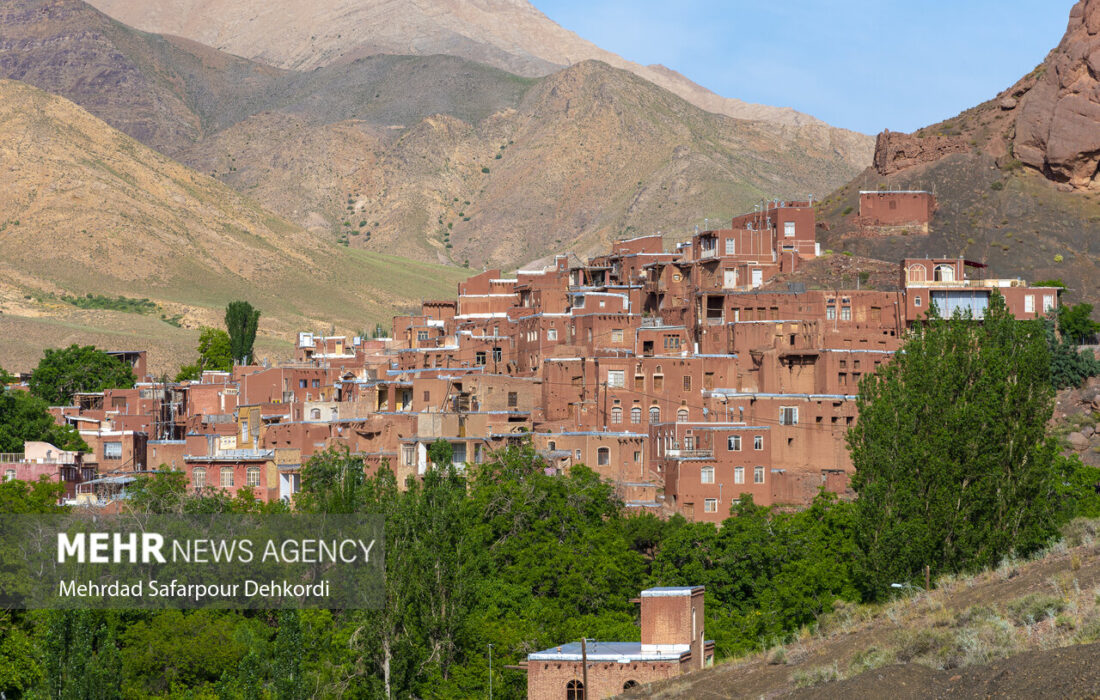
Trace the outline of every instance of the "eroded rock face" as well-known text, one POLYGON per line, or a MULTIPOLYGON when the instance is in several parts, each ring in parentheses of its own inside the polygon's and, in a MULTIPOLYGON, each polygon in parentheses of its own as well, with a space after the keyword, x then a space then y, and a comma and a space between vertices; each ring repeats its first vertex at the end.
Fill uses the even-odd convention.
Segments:
POLYGON ((904 169, 925 163, 934 162, 950 154, 970 151, 970 147, 964 137, 935 135, 918 136, 886 130, 878 135, 876 144, 873 163, 876 170, 882 175, 888 175, 904 169))
POLYGON ((1042 74, 1033 88, 1022 97, 1016 124, 1015 155, 1026 164, 1041 170, 1051 178, 1079 188, 1098 186, 1097 173, 1100 162, 1100 0, 1082 0, 1072 9, 1066 34, 1060 44, 1048 57, 1039 70, 1042 74))

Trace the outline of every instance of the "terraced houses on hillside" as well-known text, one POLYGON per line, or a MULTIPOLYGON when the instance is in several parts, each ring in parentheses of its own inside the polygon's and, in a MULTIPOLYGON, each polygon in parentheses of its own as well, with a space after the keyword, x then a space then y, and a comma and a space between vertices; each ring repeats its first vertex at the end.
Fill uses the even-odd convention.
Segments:
MULTIPOLYGON (((207 372, 196 382, 165 384, 145 379, 136 388, 77 396, 73 406, 53 408, 56 418, 77 425, 93 452, 55 464, 40 460, 41 470, 69 481, 71 498, 99 504, 117 497, 136 474, 162 468, 183 470, 194 488, 252 489, 261 499, 292 498, 300 487, 300 466, 318 452, 338 445, 361 457, 368 471, 388 463, 402 481, 431 469, 427 450, 438 439, 452 444, 455 465, 481 462, 502 445, 530 440, 555 473, 583 463, 614 483, 628 506, 718 523, 744 493, 760 504, 805 504, 821 489, 844 493, 852 468, 843 438, 857 417, 855 400, 861 378, 892 358, 908 327, 934 306, 944 314, 963 308, 980 318, 996 291, 1020 319, 1041 316, 1058 306, 1058 290, 986 276, 984 265, 960 259, 903 260, 894 289, 809 289, 798 283, 779 284, 819 254, 812 203, 773 201, 731 221, 730 228, 702 231, 669 249, 660 235, 617 241, 606 254, 586 260, 563 254, 542 270, 484 271, 459 284, 455 300, 424 300, 419 314, 394 317, 392 337, 380 341, 299 333, 295 360, 278 366, 237 366, 230 372, 207 372)), ((136 368, 145 361, 139 353, 127 355, 136 368)), ((0 464, 8 475, 27 468, 0 464)))

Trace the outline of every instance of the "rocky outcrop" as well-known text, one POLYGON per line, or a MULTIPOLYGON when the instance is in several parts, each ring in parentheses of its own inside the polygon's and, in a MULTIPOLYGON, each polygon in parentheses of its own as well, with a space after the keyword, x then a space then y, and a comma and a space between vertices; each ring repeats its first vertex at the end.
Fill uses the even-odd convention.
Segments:
POLYGON ((874 168, 882 175, 888 175, 901 170, 925 163, 935 162, 949 154, 970 152, 970 147, 965 138, 960 136, 928 135, 921 136, 895 132, 887 130, 878 135, 873 161, 874 168))
POLYGON ((1016 124, 1015 155, 1023 162, 1042 171, 1050 178, 1081 189, 1099 185, 1097 174, 1100 163, 1100 0, 1081 0, 1071 11, 1068 29, 1062 41, 1037 71, 1041 73, 1034 87, 1021 98, 1016 124))

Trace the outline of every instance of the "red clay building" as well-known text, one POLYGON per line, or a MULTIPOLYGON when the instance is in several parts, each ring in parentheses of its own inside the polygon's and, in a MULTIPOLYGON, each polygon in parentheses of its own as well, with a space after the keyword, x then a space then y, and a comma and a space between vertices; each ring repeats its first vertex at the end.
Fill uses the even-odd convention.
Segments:
POLYGON ((625 691, 713 665, 714 643, 704 639, 704 587, 690 587, 661 587, 642 590, 640 597, 640 642, 575 641, 528 655, 525 665, 528 676, 528 700, 545 700, 565 698, 576 700, 595 700, 616 696, 625 691))

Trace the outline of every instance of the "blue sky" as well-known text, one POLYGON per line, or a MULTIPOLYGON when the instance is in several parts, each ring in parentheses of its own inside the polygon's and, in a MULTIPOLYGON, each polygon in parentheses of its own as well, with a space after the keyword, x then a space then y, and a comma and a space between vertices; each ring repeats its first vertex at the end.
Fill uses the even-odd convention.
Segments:
POLYGON ((994 96, 1036 66, 1062 38, 1074 0, 767 0, 532 0, 537 7, 557 23, 608 50, 642 64, 665 64, 720 95, 766 104, 792 107, 836 125, 868 133, 884 130, 909 131, 946 118, 994 96))

